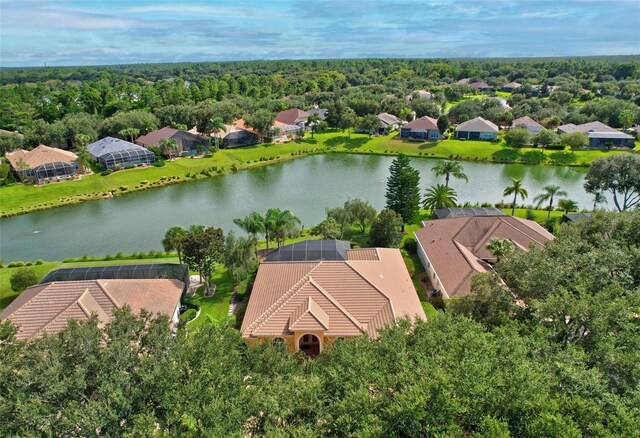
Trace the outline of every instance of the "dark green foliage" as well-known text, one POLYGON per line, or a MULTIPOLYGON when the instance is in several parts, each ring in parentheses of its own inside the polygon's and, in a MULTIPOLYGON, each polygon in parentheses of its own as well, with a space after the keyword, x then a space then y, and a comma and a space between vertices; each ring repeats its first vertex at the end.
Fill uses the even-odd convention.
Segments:
POLYGON ((10 278, 10 284, 12 290, 17 292, 21 291, 30 286, 34 285, 38 283, 38 279, 36 274, 33 268, 26 266, 19 268, 13 272, 10 278))
POLYGON ((400 245, 402 238, 402 232, 403 222, 401 216, 392 210, 388 209, 383 209, 373 223, 369 234, 371 245, 375 247, 389 247, 394 248, 400 245))
POLYGON ((615 155, 608 157, 595 160, 590 167, 585 179, 585 190, 592 194, 604 192, 610 192, 613 196, 614 204, 618 211, 627 210, 640 203, 640 157, 632 155, 615 155))
POLYGON ((319 236, 323 239, 340 239, 342 236, 342 228, 340 224, 336 222, 336 220, 332 218, 327 218, 311 229, 311 235, 319 236))
POLYGON ((196 225, 192 225, 180 239, 180 247, 182 251, 182 256, 184 261, 191 269, 199 272, 201 278, 209 282, 213 274, 215 262, 219 263, 223 261, 225 240, 223 232, 220 228, 207 227, 196 225))
POLYGON ((510 146, 518 148, 523 147, 531 142, 531 136, 529 130, 526 128, 513 128, 508 130, 505 134, 505 142, 510 146))
POLYGON ((409 158, 401 154, 394 159, 390 167, 390 175, 387 180, 386 193, 386 208, 394 211, 399 214, 405 223, 409 223, 413 222, 419 210, 420 204, 420 198, 419 185, 420 177, 418 171, 411 166, 409 158))

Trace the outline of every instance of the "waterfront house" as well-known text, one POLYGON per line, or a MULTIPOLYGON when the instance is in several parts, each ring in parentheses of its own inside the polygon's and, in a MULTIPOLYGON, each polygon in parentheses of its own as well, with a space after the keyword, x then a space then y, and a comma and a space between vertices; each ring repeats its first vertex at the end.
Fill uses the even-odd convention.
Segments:
POLYGON ((0 320, 11 320, 18 328, 16 338, 22 340, 35 338, 47 334, 54 334, 64 329, 70 320, 87 321, 94 313, 98 318, 100 326, 109 323, 113 318, 114 310, 126 306, 138 315, 143 308, 154 314, 163 314, 170 318, 171 324, 177 324, 181 297, 184 285, 181 281, 173 279, 98 279, 93 280, 51 282, 29 287, 16 298, 0 315, 0 320))
POLYGON ((427 273, 431 284, 444 298, 459 297, 469 294, 472 277, 477 273, 492 272, 491 263, 496 262, 495 256, 485 247, 493 238, 505 239, 512 243, 516 249, 527 250, 532 245, 543 247, 548 241, 553 240, 553 235, 536 222, 505 215, 497 215, 485 216, 479 211, 478 215, 453 217, 422 222, 422 228, 414 232, 417 243, 417 253, 427 273))
POLYGON ((178 150, 174 154, 182 154, 193 155, 197 154, 198 147, 204 147, 207 143, 202 137, 190 132, 180 130, 168 127, 165 127, 149 133, 138 138, 135 143, 148 149, 151 147, 160 147, 164 140, 171 139, 175 140, 177 145, 178 150))
POLYGON ((456 128, 456 138, 460 139, 477 140, 496 140, 499 129, 495 124, 490 121, 486 120, 481 117, 477 117, 470 120, 459 124, 456 128))
POLYGON ((394 131, 398 129, 402 125, 403 121, 394 115, 387 113, 381 113, 377 115, 380 122, 380 128, 379 132, 382 133, 390 131, 394 131))
POLYGON ((47 179, 53 178, 57 179, 71 177, 79 172, 78 158, 74 153, 56 148, 40 145, 30 151, 18 149, 5 155, 17 177, 21 181, 35 182, 37 183, 47 179))
POLYGON ((143 147, 121 139, 110 137, 106 137, 87 146, 87 151, 90 153, 94 160, 103 165, 106 169, 113 170, 132 167, 149 164, 155 162, 155 157, 153 153, 143 147))
POLYGON ((373 338, 377 338, 381 329, 395 325, 398 319, 404 317, 426 319, 425 315, 399 249, 382 248, 350 249, 336 241, 309 241, 297 243, 294 249, 281 248, 279 253, 261 264, 255 280, 241 328, 241 333, 246 343, 251 345, 270 340, 284 343, 290 352, 301 351, 311 356, 317 355, 338 339, 366 334, 373 338))
POLYGON ((277 114, 275 120, 286 125, 294 125, 304 129, 306 128, 306 124, 310 113, 297 108, 293 108, 288 110, 282 111, 277 114))
POLYGON ((588 147, 596 148, 603 147, 625 147, 632 148, 636 145, 634 137, 625 133, 608 126, 599 121, 595 121, 579 125, 571 124, 562 125, 558 127, 558 133, 563 134, 577 132, 582 132, 586 133, 589 139, 588 147))
POLYGON ((524 116, 517 119, 513 120, 511 128, 523 127, 529 130, 531 136, 535 136, 539 132, 545 129, 544 127, 537 122, 528 116, 524 116))
POLYGON ((437 120, 428 116, 424 116, 402 126, 400 130, 400 137, 404 139, 421 141, 430 140, 439 140, 441 137, 437 124, 437 120))

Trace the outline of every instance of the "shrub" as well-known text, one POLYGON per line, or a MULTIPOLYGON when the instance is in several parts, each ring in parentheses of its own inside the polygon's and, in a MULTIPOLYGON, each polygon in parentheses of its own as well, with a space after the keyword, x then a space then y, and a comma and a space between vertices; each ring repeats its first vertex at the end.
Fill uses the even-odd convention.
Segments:
POLYGON ((531 220, 535 220, 535 216, 536 217, 532 209, 530 209, 530 208, 526 210, 526 219, 531 220))
POLYGON ((12 275, 10 279, 10 283, 12 291, 18 292, 22 291, 28 287, 37 284, 38 280, 35 272, 33 268, 29 267, 24 267, 17 270, 12 275))
POLYGON ((5 267, 4 263, 0 261, 0 269, 3 269, 5 267))
POLYGON ((153 164, 154 167, 164 167, 166 164, 167 163, 163 160, 157 160, 159 161, 155 161, 153 164))
POLYGON ((21 267, 25 266, 25 263, 21 261, 17 261, 16 263, 15 261, 15 266, 17 267, 21 267))
POLYGON ((114 259, 112 255, 108 254, 107 254, 104 259, 105 261, 109 261, 114 259))
POLYGON ((106 170, 105 170, 101 172, 101 176, 107 176, 114 172, 113 171, 108 169, 106 170))
POLYGON ((40 259, 38 259, 35 263, 35 265, 40 265, 44 264, 44 260, 40 259))
POLYGON ((33 266, 33 263, 31 262, 27 262, 26 261, 25 266, 33 266))
POLYGON ((125 185, 119 187, 121 188, 118 188, 122 191, 126 191, 128 190, 128 186, 123 186, 125 185))
POLYGON ((191 295, 185 295, 183 299, 182 300, 182 304, 186 305, 189 309, 191 309, 198 310, 200 307, 198 299, 195 296, 191 295))
POLYGON ((409 239, 407 240, 406 240, 403 246, 406 251, 410 254, 416 254, 417 252, 417 243, 415 239, 409 239))
POLYGON ((179 316, 179 323, 181 324, 185 324, 190 321, 194 319, 196 317, 197 311, 193 309, 189 308, 191 309, 188 309, 183 313, 179 316))

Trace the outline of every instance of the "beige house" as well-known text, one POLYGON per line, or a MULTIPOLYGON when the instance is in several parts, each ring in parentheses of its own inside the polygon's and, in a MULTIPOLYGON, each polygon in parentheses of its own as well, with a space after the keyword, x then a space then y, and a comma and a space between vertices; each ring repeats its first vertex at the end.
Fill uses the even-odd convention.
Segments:
POLYGON ((144 309, 154 314, 158 313, 167 315, 175 325, 178 321, 179 305, 184 285, 181 281, 172 279, 101 279, 98 280, 50 282, 29 287, 0 313, 0 320, 8 319, 18 326, 17 339, 31 339, 47 333, 55 333, 64 329, 70 319, 87 321, 94 312, 103 326, 112 320, 114 309, 128 305, 135 314, 144 309))
POLYGON ((6 157, 17 176, 22 181, 38 182, 45 179, 53 178, 70 177, 78 173, 78 158, 74 153, 67 151, 43 145, 40 145, 30 151, 19 149, 6 154, 6 157))
POLYGON ((285 261, 265 262, 260 265, 240 331, 246 343, 250 345, 269 340, 284 342, 290 352, 302 351, 311 356, 317 355, 339 338, 364 335, 376 338, 380 329, 394 325, 399 318, 405 317, 426 319, 424 312, 399 250, 386 248, 348 249, 344 260, 339 254, 327 254, 328 260, 308 261, 309 257, 304 255, 301 261, 285 261))
POLYGON ((493 269, 489 264, 497 261, 486 246, 493 238, 509 240, 517 249, 526 250, 532 245, 542 247, 555 237, 536 222, 509 216, 473 216, 423 221, 423 227, 414 233, 417 241, 417 252, 433 287, 441 292, 443 298, 460 297, 469 294, 471 286, 471 279, 476 273, 489 272, 493 269))

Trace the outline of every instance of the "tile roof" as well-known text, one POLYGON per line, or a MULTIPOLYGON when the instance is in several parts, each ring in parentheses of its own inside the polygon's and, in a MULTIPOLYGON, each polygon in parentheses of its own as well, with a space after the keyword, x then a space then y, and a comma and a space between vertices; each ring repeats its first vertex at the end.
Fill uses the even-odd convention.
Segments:
POLYGON ((33 169, 44 164, 59 162, 71 163, 77 161, 78 157, 74 153, 60 149, 47 146, 41 144, 32 150, 28 151, 22 149, 18 149, 12 152, 6 154, 6 158, 11 164, 14 169, 18 169, 20 161, 23 161, 28 165, 30 169, 33 169))
POLYGON ((572 123, 559 126, 558 130, 565 133, 582 132, 586 133, 591 138, 619 138, 632 139, 633 137, 628 135, 598 121, 595 121, 579 125, 571 124, 572 123))
POLYGON ((378 119, 386 126, 387 126, 395 124, 402 122, 399 118, 394 115, 386 113, 381 113, 379 114, 378 115, 378 119))
POLYGON ((531 127, 542 128, 544 127, 528 116, 524 116, 517 119, 513 120, 512 125, 512 127, 522 126, 531 127))
POLYGON ((100 157, 106 154, 132 150, 141 150, 146 151, 146 149, 141 146, 135 144, 124 140, 112 137, 106 137, 87 146, 88 152, 95 157, 100 157))
POLYGON ((409 129, 418 131, 421 130, 427 131, 430 130, 438 130, 437 121, 436 119, 426 116, 417 119, 402 126, 403 129, 409 129))
POLYGON ((183 285, 181 281, 169 279, 137 279, 133 280, 115 279, 97 280, 54 282, 36 285, 28 288, 13 301, 0 315, 0 320, 9 319, 20 328, 16 336, 19 339, 28 339, 39 336, 44 333, 54 333, 63 329, 69 319, 88 320, 92 312, 97 314, 102 325, 111 321, 113 310, 128 305, 137 314, 143 309, 172 317, 182 295, 183 285))
POLYGON ((472 87, 477 88, 491 88, 487 83, 482 81, 478 81, 471 84, 472 87))
POLYGON ((423 222, 423 227, 414 233, 419 244, 426 254, 446 293, 449 297, 466 295, 470 292, 471 278, 478 272, 484 272, 488 269, 483 260, 490 260, 494 257, 486 247, 487 243, 494 238, 509 240, 519 248, 526 249, 532 244, 540 246, 553 239, 553 235, 535 222, 510 216, 474 216, 432 220, 423 222))
POLYGON ((267 262, 260 265, 241 329, 243 337, 276 336, 287 335, 296 330, 324 330, 327 336, 353 336, 365 333, 377 338, 378 330, 386 326, 395 324, 396 319, 404 316, 426 318, 399 249, 377 248, 360 253, 361 250, 350 250, 348 254, 356 256, 346 261, 292 262, 267 262), (373 250, 379 258, 373 257, 373 250))
POLYGON ((177 129, 168 127, 164 127, 162 128, 151 132, 136 139, 136 144, 146 147, 159 146, 162 140, 172 138, 176 133, 181 132, 177 129))
POLYGON ((276 120, 286 124, 293 125, 300 121, 309 117, 310 113, 304 111, 297 108, 293 108, 288 110, 282 111, 276 115, 276 120))
POLYGON ((436 219, 443 219, 455 217, 489 216, 506 216, 506 214, 501 210, 494 207, 473 207, 469 208, 451 207, 446 208, 436 209, 433 214, 436 219))
POLYGON ((515 82, 511 82, 503 86, 503 88, 517 88, 521 86, 522 86, 522 84, 515 82))
POLYGON ((481 117, 477 117, 475 118, 464 122, 457 125, 456 130, 457 131, 482 132, 498 132, 499 128, 495 124, 490 121, 486 120, 481 117))

